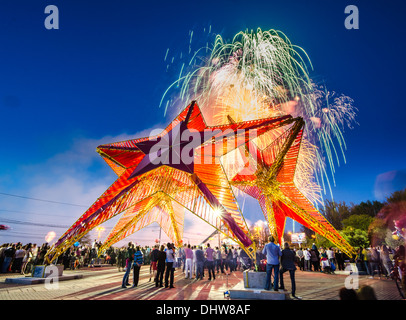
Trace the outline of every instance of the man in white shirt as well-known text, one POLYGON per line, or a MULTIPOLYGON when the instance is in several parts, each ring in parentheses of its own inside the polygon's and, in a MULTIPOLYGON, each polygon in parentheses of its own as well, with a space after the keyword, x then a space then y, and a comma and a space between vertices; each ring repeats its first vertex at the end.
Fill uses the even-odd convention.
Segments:
POLYGON ((305 249, 304 251, 303 249, 304 260, 304 264, 305 264, 304 268, 306 268, 303 270, 307 271, 311 271, 311 254, 309 250, 310 249, 305 249))
POLYGON ((332 266, 332 264, 336 265, 335 257, 334 254, 334 250, 333 252, 332 248, 328 248, 326 251, 327 257, 330 263, 330 266, 332 266))

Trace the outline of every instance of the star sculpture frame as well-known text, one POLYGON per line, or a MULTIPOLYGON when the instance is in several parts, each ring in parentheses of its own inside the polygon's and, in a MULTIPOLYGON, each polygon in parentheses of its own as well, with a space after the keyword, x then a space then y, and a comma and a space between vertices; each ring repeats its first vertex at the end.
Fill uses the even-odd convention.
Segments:
POLYGON ((182 243, 184 214, 182 207, 198 216, 225 236, 237 242, 251 258, 255 258, 255 243, 237 202, 221 160, 224 155, 242 146, 249 148, 252 140, 261 135, 293 121, 291 116, 286 116, 254 120, 215 126, 208 126, 198 105, 194 100, 168 126, 163 132, 155 136, 102 145, 96 150, 119 177, 96 201, 57 241, 46 254, 46 263, 51 263, 60 255, 92 229, 121 213, 125 213, 107 237, 101 249, 105 249, 135 232, 154 222, 158 222, 162 228, 178 247, 182 243))
POLYGON ((294 180, 296 171, 299 152, 302 143, 303 131, 305 124, 303 118, 295 118, 280 131, 278 136, 274 135, 269 144, 261 142, 265 145, 262 149, 254 142, 240 148, 240 152, 256 156, 246 163, 242 169, 229 177, 231 185, 258 200, 269 228, 270 233, 282 245, 286 221, 288 217, 328 239, 336 246, 349 256, 356 253, 352 247, 302 193, 296 186, 294 180))

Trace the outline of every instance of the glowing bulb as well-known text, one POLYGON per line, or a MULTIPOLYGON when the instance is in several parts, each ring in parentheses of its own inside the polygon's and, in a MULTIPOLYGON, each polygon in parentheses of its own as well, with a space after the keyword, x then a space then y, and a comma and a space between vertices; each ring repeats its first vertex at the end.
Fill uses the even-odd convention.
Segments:
POLYGON ((214 208, 214 215, 217 217, 221 217, 222 215, 222 209, 218 207, 219 208, 214 208))

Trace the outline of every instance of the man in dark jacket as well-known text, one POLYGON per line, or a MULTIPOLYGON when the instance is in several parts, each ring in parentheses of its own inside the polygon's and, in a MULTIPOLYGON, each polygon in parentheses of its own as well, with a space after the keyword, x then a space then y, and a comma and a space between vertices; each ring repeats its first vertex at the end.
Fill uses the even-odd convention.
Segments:
POLYGON ((154 277, 154 282, 156 282, 157 266, 157 262, 159 250, 158 249, 158 245, 155 245, 153 249, 150 254, 151 263, 150 266, 150 277, 149 281, 151 281, 151 270, 154 277))
POLYGON ((126 267, 126 271, 123 277, 122 284, 122 288, 126 288, 126 286, 130 285, 129 282, 129 278, 130 272, 133 266, 134 255, 135 251, 134 246, 131 242, 129 242, 126 254, 127 262, 126 267))
POLYGON ((283 274, 287 271, 289 271, 291 282, 292 291, 292 295, 295 299, 296 298, 295 293, 296 289, 295 280, 295 272, 296 268, 295 263, 295 257, 296 255, 294 251, 289 248, 289 244, 285 242, 284 249, 285 250, 282 250, 281 262, 280 277, 280 289, 284 289, 283 274))
POLYGON ((156 282, 156 287, 163 287, 163 277, 165 269, 166 257, 166 253, 164 250, 164 245, 161 245, 160 250, 157 255, 157 267, 156 282))
POLYGON ((196 259, 196 279, 203 279, 204 273, 204 265, 205 259, 203 250, 201 248, 199 245, 195 253, 196 259))

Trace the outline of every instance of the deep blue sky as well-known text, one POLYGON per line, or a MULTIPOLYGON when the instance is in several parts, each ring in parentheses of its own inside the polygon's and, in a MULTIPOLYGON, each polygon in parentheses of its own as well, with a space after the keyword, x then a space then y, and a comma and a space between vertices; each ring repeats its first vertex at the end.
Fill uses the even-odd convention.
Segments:
MULTIPOLYGON (((206 42, 198 37, 206 27, 228 39, 241 30, 261 28, 265 30, 273 28, 284 32, 292 42, 306 50, 313 64, 312 78, 325 83, 329 89, 350 96, 359 110, 357 120, 360 125, 343 133, 347 142, 346 163, 337 168, 333 192, 335 200, 357 203, 368 200, 382 200, 392 191, 406 187, 406 171, 404 132, 406 118, 404 80, 406 65, 403 59, 406 34, 404 18, 406 6, 400 1, 271 1, 99 1, 55 0, 49 1, 29 0, 21 1, 1 0, 0 7, 0 102, 1 121, 0 192, 78 204, 84 208, 75 208, 74 220, 65 212, 66 220, 57 219, 54 223, 70 226, 77 218, 116 177, 94 151, 99 141, 105 137, 132 136, 152 127, 163 126, 171 119, 163 116, 163 109, 158 107, 162 94, 178 74, 177 61, 167 71, 164 56, 169 47, 170 55, 185 51, 189 43, 189 31, 194 30, 194 42, 206 42), (82 176, 81 188, 94 187, 94 192, 82 200, 66 189, 66 195, 58 196, 47 191, 45 184, 56 190, 61 177, 67 178, 70 174, 72 178, 82 176), (344 8, 351 3, 358 6, 360 17, 360 30, 346 30, 344 8), (59 7, 60 30, 48 30, 44 27, 45 7, 51 4, 59 7), (84 157, 75 158, 72 154, 80 149, 84 157), (94 158, 85 160, 88 151, 94 158), (84 148, 80 141, 88 141, 84 148), (99 189, 94 185, 102 183, 99 189)), ((65 211, 58 207, 34 208, 39 204, 31 201, 0 195, 0 217, 36 221, 40 216, 29 216, 27 212, 41 213, 50 217, 54 212, 65 211), (25 212, 22 216, 5 209, 25 212)))

